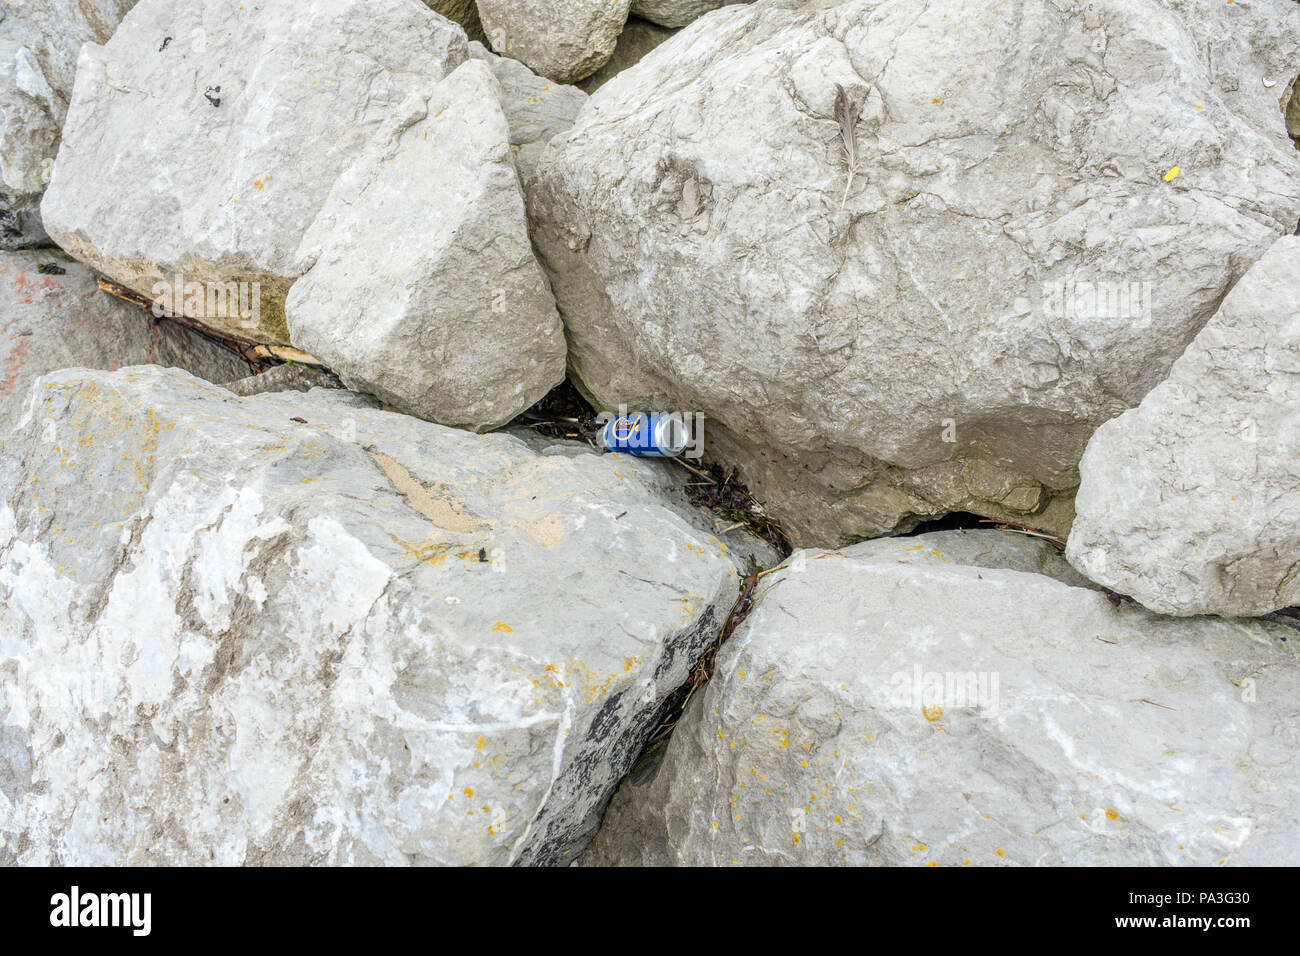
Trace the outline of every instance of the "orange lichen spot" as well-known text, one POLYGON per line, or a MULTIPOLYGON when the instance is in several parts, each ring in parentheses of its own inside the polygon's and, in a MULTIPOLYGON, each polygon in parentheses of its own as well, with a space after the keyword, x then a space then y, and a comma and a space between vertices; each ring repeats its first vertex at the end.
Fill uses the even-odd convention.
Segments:
POLYGON ((462 792, 463 792, 465 796, 472 799, 474 795, 474 790, 470 787, 465 787, 462 792))
POLYGON ((1002 847, 995 850, 995 854, 1000 858, 1005 858, 1005 853, 1002 847))
POLYGON ((926 720, 930 722, 935 722, 941 719, 943 715, 943 710, 941 706, 935 704, 922 707, 922 713, 926 720))
POLYGON ((1119 818, 1118 812, 1114 808, 1109 808, 1105 811, 1105 815, 1107 819, 1113 821, 1119 818))

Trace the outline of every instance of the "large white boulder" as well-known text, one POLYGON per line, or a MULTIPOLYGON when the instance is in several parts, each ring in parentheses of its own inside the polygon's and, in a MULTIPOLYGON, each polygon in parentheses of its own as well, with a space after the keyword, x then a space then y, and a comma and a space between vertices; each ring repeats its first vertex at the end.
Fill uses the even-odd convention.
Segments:
POLYGON ((64 368, 116 369, 123 366, 149 364, 181 368, 200 378, 220 384, 248 376, 251 368, 237 353, 171 321, 156 321, 147 311, 100 291, 92 270, 54 250, 21 250, 0 253, 0 439, 6 438, 12 425, 20 418, 32 383, 40 376, 64 368))
POLYGON ((84 42, 105 42, 136 0, 10 0, 0 11, 0 250, 39 245, 49 242, 38 213, 40 200, 51 173, 74 81, 78 53, 84 42))
POLYGON ((417 0, 325 0, 307 5, 280 0, 255 5, 142 0, 107 45, 85 47, 63 142, 42 210, 51 235, 72 254, 146 296, 182 283, 250 287, 259 303, 252 318, 210 309, 192 317, 270 342, 289 342, 335 367, 346 380, 404 411, 452 425, 495 427, 538 400, 563 377, 564 343, 547 282, 533 257, 495 82, 476 64, 455 80, 449 75, 469 59, 464 31, 417 0))
POLYGON ((406 412, 447 425, 484 428, 505 424, 565 378, 566 345, 548 282, 532 253, 499 85, 487 63, 466 61, 428 95, 414 97, 383 134, 377 134, 340 180, 304 238, 303 257, 313 264, 291 287, 284 309, 292 343, 326 363, 348 383, 406 412))
MULTIPOLYGON (((186 282, 256 282, 261 293, 257 327, 234 326, 240 333, 272 342, 288 342, 282 306, 290 284, 304 271, 298 247, 337 184, 369 141, 469 55, 463 31, 415 0, 323 0, 307 5, 279 0, 258 4, 141 0, 107 44, 84 46, 62 142, 41 211, 50 237, 73 255, 147 297, 180 273, 186 282)), ((232 325, 226 315, 203 315, 212 324, 232 325)))
POLYGON ((719 652, 713 679, 694 699, 666 745, 646 755, 619 790, 582 862, 594 865, 1296 865, 1300 858, 1300 733, 1293 716, 1300 689, 1299 632, 1286 623, 1164 618, 1040 574, 987 565, 1016 565, 1022 558, 964 554, 921 537, 867 543, 838 552, 797 552, 788 566, 761 580, 755 608, 719 652), (917 557, 917 545, 942 557, 917 557))
POLYGON ((1162 382, 1136 407, 1097 429, 1080 463, 1082 481, 1076 501, 1078 512, 1066 547, 1069 561, 1092 579, 1164 614, 1262 615, 1300 602, 1300 236, 1282 237, 1241 279, 1162 382))
MULTIPOLYGON (((1064 534, 1083 447, 1096 426, 1135 404, 1161 379, 1237 278, 1300 218, 1300 156, 1285 135, 1281 113, 1237 112, 1182 13, 1150 0, 1013 0, 997 4, 864 0, 828 5, 764 1, 713 11, 602 87, 572 129, 550 141, 528 191, 533 234, 565 320, 575 381, 601 407, 644 405, 704 412, 707 454, 730 462, 798 542, 832 544, 910 527, 919 519, 956 510, 1015 520, 1064 534), (834 111, 837 84, 864 107, 855 131, 857 166, 850 188, 834 111)), ((1268 56, 1300 62, 1300 46, 1284 31, 1268 56)))
POLYGON ((106 373, 65 370, 36 383, 27 415, 6 442, 0 468, 0 862, 32 864, 453 863, 552 863, 572 858, 588 839, 602 806, 655 727, 664 698, 683 684, 700 650, 715 639, 738 590, 737 570, 717 540, 658 499, 652 464, 594 453, 547 455, 505 435, 481 436, 374 409, 347 391, 275 392, 242 399, 177 371, 145 367, 106 373))
POLYGON ((141 0, 106 46, 84 46, 63 140, 41 211, 51 235, 63 248, 145 296, 180 272, 187 281, 248 281, 261 285, 260 326, 240 331, 271 341, 288 341, 282 305, 289 286, 304 270, 298 259, 299 245, 338 181, 374 135, 469 56, 463 31, 415 0, 325 0, 307 5, 276 0, 256 5, 172 0, 141 0))

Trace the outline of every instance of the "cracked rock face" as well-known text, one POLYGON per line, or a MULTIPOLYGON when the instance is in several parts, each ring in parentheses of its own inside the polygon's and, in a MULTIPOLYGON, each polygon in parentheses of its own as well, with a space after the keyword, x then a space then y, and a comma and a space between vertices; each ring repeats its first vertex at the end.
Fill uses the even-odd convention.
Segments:
POLYGON ((19 0, 5 4, 0 13, 0 250, 49 244, 38 210, 42 193, 49 180, 73 85, 78 52, 84 42, 105 42, 136 0, 19 0))
MULTIPOLYGON (((731 463, 799 543, 835 544, 911 526, 920 518, 957 510, 1017 520, 1062 534, 1068 526, 1079 456, 1096 426, 1135 404, 1158 383, 1237 278, 1300 218, 1300 158, 1285 136, 1282 116, 1227 97, 1181 13, 1149 1, 981 4, 939 0, 920 9, 905 0, 863 0, 830 6, 765 1, 714 11, 602 87, 573 129, 550 142, 528 187, 533 234, 566 324, 573 375, 598 407, 645 405, 706 413, 706 453, 731 463), (836 82, 864 107, 855 131, 858 164, 850 187, 833 112, 836 82)), ((1269 57, 1300 57, 1287 31, 1269 57)))
POLYGON ((99 290, 92 270, 54 250, 0 252, 0 440, 20 417, 31 385, 40 375, 70 367, 112 370, 125 365, 151 364, 184 369, 197 377, 221 384, 248 376, 249 366, 231 351, 175 323, 153 320, 148 312, 99 290))
POLYGON ((493 52, 522 61, 536 73, 562 83, 572 83, 593 73, 610 59, 628 15, 630 0, 476 0, 482 25, 493 52))
MULTIPOLYGON (((338 183, 373 137, 469 56, 463 30, 420 4, 391 0, 325 0, 307 5, 279 2, 241 6, 215 1, 141 0, 107 44, 84 46, 63 140, 42 209, 51 236, 70 253, 146 296, 181 272, 187 282, 238 280, 261 284, 261 324, 252 330, 235 324, 234 331, 268 341, 288 342, 282 307, 289 285, 311 265, 299 262, 299 244, 338 183)), ((228 324, 215 315, 203 317, 214 324, 228 324)))
POLYGON ((306 863, 552 863, 580 851, 605 800, 651 733, 664 697, 683 683, 696 656, 715 637, 737 593, 736 568, 712 537, 656 501, 648 465, 617 456, 540 454, 507 435, 480 436, 372 409, 340 389, 239 397, 177 371, 131 367, 111 374, 69 369, 41 379, 0 465, 0 862, 89 864, 306 863))
POLYGON ((427 96, 415 96, 372 141, 335 188, 303 240, 303 257, 314 264, 291 288, 284 308, 291 342, 322 360, 348 384, 411 414, 447 425, 484 429, 503 425, 565 379, 566 342, 548 283, 532 252, 499 84, 487 64, 474 59, 459 66, 427 96), (374 242, 357 242, 360 236, 378 237, 374 242))
POLYGON ((722 649, 706 693, 696 694, 665 748, 648 753, 620 788, 582 862, 586 865, 1218 865, 1294 865, 1300 857, 1300 734, 1291 718, 1300 688, 1295 629, 1279 622, 1163 619, 1129 603, 1117 608, 1101 593, 1011 568, 1024 560, 991 544, 975 566, 963 564, 970 556, 923 536, 859 544, 842 552, 798 552, 788 567, 765 578, 754 609, 722 649), (940 556, 897 558, 923 542, 940 556))
POLYGON ((1164 614, 1260 615, 1300 603, 1300 237, 1283 237, 1247 272, 1161 383, 1137 407, 1101 426, 1089 443, 1080 466, 1082 479, 1066 555, 1074 566, 1094 580, 1164 614))

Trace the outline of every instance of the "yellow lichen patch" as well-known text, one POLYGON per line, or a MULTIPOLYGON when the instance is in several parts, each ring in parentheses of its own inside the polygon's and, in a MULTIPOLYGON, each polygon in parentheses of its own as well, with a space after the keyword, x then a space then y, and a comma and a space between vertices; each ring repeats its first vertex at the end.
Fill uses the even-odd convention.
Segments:
POLYGON ((926 720, 933 723, 939 720, 943 717, 943 708, 936 704, 922 707, 922 713, 926 720))
POLYGON ((421 563, 431 566, 441 565, 446 559, 447 553, 452 547, 450 543, 429 541, 419 544, 403 540, 394 536, 390 535, 393 541, 404 550, 406 557, 415 559, 421 563))
POLYGON ((1181 167, 1176 165, 1169 170, 1163 177, 1163 181, 1169 182, 1178 177, 1181 171, 1181 167))
POLYGON ((492 625, 491 629, 493 632, 512 633, 515 629, 505 622, 498 620, 492 625))

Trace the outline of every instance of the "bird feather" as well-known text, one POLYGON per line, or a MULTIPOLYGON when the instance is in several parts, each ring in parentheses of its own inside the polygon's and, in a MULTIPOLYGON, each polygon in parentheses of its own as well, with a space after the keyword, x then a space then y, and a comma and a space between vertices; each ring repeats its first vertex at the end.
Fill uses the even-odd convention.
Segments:
POLYGON ((834 116, 839 126, 842 151, 848 170, 848 174, 845 192, 841 205, 842 209, 851 188, 858 161, 856 134, 856 127, 864 104, 854 102, 842 86, 837 83, 834 104, 834 116))

